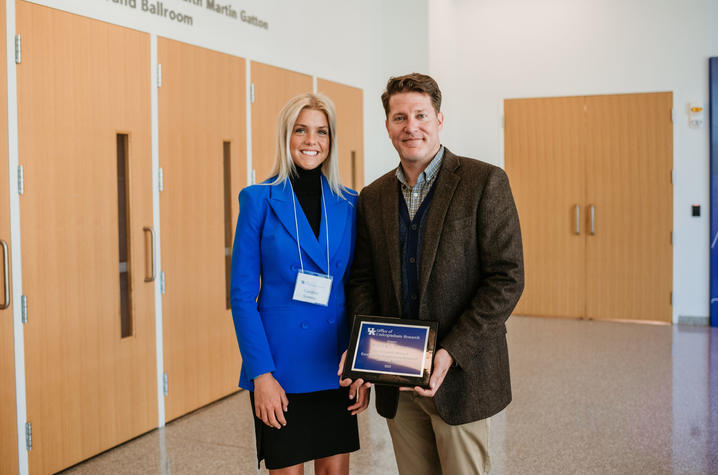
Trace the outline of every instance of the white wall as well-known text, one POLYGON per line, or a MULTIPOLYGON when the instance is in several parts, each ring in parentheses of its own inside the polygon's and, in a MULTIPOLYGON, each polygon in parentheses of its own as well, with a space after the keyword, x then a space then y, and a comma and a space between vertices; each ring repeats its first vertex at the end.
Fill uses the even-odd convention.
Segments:
MULTIPOLYGON (((239 14, 242 10, 269 23, 269 28, 265 30, 208 10, 206 0, 199 6, 184 0, 161 0, 164 7, 193 17, 193 26, 188 26, 142 11, 142 0, 136 0, 136 9, 125 5, 130 0, 73 0, 34 0, 33 3, 41 4, 242 57, 358 87, 364 90, 365 146, 365 178, 368 183, 397 163, 396 154, 386 135, 380 97, 389 76, 415 70, 426 71, 428 67, 427 42, 427 0, 345 0, 340 2, 329 0, 218 0, 221 5, 230 5, 239 14), (411 37, 409 43, 397 39, 411 37)), ((148 4, 156 4, 157 0, 150 0, 148 4)))
POLYGON ((674 322, 680 316, 709 316, 709 280, 709 138, 707 126, 697 130, 688 127, 687 103, 696 103, 708 108, 708 57, 718 55, 718 0, 457 0, 429 0, 429 72, 437 79, 444 95, 445 123, 441 141, 455 151, 503 166, 503 135, 502 122, 503 100, 509 98, 673 91, 675 115, 674 130, 674 322), (701 218, 690 217, 691 204, 702 204, 701 218))

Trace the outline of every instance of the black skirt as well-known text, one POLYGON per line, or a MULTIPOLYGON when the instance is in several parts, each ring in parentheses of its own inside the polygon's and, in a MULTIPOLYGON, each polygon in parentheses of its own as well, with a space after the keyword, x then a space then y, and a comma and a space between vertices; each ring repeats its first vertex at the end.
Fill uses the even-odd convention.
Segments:
POLYGON ((348 397, 348 388, 335 389, 308 393, 288 394, 288 410, 285 414, 286 426, 276 429, 265 424, 255 415, 254 396, 250 391, 251 410, 254 418, 258 465, 264 458, 266 468, 271 470, 278 469, 338 454, 353 452, 359 450, 359 441, 357 419, 346 408, 354 403, 348 397))

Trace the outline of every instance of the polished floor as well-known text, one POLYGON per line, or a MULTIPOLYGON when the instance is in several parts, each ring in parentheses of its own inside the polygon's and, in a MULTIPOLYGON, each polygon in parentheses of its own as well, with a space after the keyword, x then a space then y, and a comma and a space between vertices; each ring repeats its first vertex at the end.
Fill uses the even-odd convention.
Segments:
MULTIPOLYGON (((508 323, 513 392, 513 404, 492 419, 491 452, 495 474, 718 474, 718 328, 513 317, 508 323)), ((75 474, 257 474, 248 394, 242 391, 66 471, 75 474)), ((359 417, 362 449, 352 456, 351 474, 391 474, 397 471, 385 421, 376 414, 373 405, 359 417)), ((307 463, 306 474, 314 473, 307 463)))

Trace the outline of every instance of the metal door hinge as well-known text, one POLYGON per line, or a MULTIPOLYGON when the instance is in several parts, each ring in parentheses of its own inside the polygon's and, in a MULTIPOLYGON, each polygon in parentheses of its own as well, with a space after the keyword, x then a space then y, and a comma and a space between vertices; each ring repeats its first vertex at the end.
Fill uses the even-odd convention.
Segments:
POLYGON ((15 60, 16 64, 20 64, 22 59, 21 56, 21 35, 15 35, 15 60))
POLYGON ((25 427, 25 434, 26 450, 29 451, 32 449, 32 427, 30 422, 26 422, 25 427))
POLYGON ((157 86, 159 89, 162 85, 162 65, 159 63, 158 62, 157 69, 157 86))
POLYGON ((670 112, 671 116, 670 114, 671 119, 671 123, 675 123, 676 119, 676 113, 674 108, 671 108, 670 112))
POLYGON ((252 169, 251 174, 251 182, 250 184, 252 185, 256 183, 256 170, 254 169, 252 169))
POLYGON ((163 270, 160 274, 160 286, 161 294, 165 294, 166 292, 166 288, 165 273, 163 270))
POLYGON ((163 373, 163 392, 164 396, 167 396, 168 394, 168 377, 167 373, 163 373))
POLYGON ((163 191, 164 186, 163 183, 163 169, 161 168, 159 168, 158 175, 158 188, 160 192, 163 191))
POLYGON ((21 322, 25 325, 28 321, 28 311, 27 296, 23 295, 21 297, 21 322))
POLYGON ((671 307, 673 304, 673 296, 672 298, 673 293, 671 291, 670 294, 670 298, 669 296, 670 302, 671 307))
POLYGON ((21 165, 19 166, 18 167, 17 173, 18 185, 18 194, 21 195, 24 193, 24 169, 22 165, 21 165))
POLYGON ((253 83, 251 83, 250 86, 250 104, 253 104, 255 101, 255 87, 253 83))
POLYGON ((675 170, 672 169, 671 172, 671 184, 674 184, 675 182, 675 170))

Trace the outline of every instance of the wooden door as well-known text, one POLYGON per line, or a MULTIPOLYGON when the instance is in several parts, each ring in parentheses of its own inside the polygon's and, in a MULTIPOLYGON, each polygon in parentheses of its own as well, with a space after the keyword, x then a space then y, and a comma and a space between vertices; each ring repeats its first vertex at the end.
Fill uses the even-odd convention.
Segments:
POLYGON ((162 85, 159 91, 159 151, 165 189, 160 193, 162 265, 166 278, 166 291, 163 297, 163 333, 164 365, 168 380, 168 394, 165 400, 166 419, 171 420, 236 391, 241 363, 229 302, 229 269, 234 229, 238 212, 238 192, 246 183, 246 65, 243 59, 166 39, 158 38, 158 55, 163 71, 162 85))
POLYGON ((511 180, 522 225, 527 286, 515 313, 534 315, 569 316, 597 319, 671 321, 672 259, 672 152, 671 93, 656 93, 515 100, 505 100, 506 127, 505 134, 506 168, 511 180))
POLYGON ((525 289, 514 313, 525 315, 569 317, 582 317, 585 312, 585 199, 585 175, 583 135, 584 131, 584 97, 567 97, 563 98, 551 98, 506 100, 504 104, 505 122, 505 167, 509 176, 520 219, 524 247, 525 289))
POLYGON ((587 157, 587 204, 594 214, 594 233, 587 233, 587 318, 645 320, 672 322, 672 254, 673 193, 671 179, 673 157, 672 93, 664 93, 591 96, 586 98, 587 157))
POLYGON ((363 121, 363 91, 357 88, 322 79, 317 79, 317 90, 331 98, 335 105, 337 120, 337 138, 340 176, 344 185, 359 191, 364 185, 363 121))
POLYGON ((153 283, 144 281, 151 273, 146 264, 152 251, 142 227, 152 225, 152 201, 150 107, 150 35, 22 1, 17 2, 17 31, 22 37, 22 63, 17 66, 19 131, 19 164, 24 167, 25 187, 20 199, 23 293, 27 297, 28 319, 24 329, 28 421, 32 424, 32 449, 29 454, 30 473, 53 473, 156 427, 157 415, 155 339, 153 283))
MULTIPOLYGON (((14 346, 14 334, 11 277, 12 268, 11 263, 10 212, 9 193, 7 117, 7 86, 6 61, 0 61, 0 473, 18 473, 18 450, 14 346)), ((5 46, 5 2, 0 0, 0 43, 5 46)))
POLYGON ((313 80, 311 76, 255 62, 251 62, 251 82, 254 87, 254 101, 251 107, 252 133, 252 165, 255 175, 255 181, 259 183, 269 178, 273 167, 276 149, 275 144, 277 120, 279 112, 289 99, 299 94, 313 91, 313 80))

